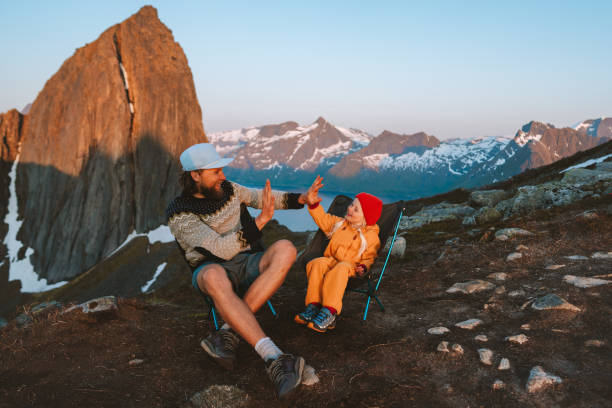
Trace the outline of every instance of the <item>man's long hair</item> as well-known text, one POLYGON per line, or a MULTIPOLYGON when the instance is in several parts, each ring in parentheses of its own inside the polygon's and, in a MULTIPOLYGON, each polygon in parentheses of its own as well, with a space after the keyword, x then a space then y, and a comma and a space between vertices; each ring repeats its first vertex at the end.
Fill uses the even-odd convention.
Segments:
POLYGON ((199 191, 196 182, 191 176, 190 171, 183 171, 179 179, 179 183, 182 188, 182 196, 191 196, 199 191))

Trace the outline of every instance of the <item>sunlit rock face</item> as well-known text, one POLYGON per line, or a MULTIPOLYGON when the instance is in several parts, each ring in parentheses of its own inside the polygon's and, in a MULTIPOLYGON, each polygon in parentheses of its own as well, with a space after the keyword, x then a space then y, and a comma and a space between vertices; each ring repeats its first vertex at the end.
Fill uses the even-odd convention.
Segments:
POLYGON ((31 261, 37 273, 53 282, 73 277, 93 266, 113 250, 133 231, 144 232, 163 223, 166 204, 178 193, 179 155, 188 146, 205 140, 201 109, 197 100, 192 76, 185 54, 166 26, 159 20, 156 9, 147 5, 123 22, 109 28, 93 42, 78 49, 47 82, 32 105, 22 139, 17 178, 20 213, 24 221, 18 237, 26 245, 34 250, 31 261))

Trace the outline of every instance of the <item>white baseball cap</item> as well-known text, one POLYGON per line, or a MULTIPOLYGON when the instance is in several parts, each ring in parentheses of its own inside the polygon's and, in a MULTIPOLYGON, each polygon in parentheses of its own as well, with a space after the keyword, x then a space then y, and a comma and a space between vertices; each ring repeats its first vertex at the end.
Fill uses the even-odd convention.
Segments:
POLYGON ((191 171, 203 169, 211 169, 224 167, 233 161, 233 158, 222 158, 217 152, 214 146, 209 143, 200 143, 187 148, 180 156, 180 161, 184 171, 191 171))

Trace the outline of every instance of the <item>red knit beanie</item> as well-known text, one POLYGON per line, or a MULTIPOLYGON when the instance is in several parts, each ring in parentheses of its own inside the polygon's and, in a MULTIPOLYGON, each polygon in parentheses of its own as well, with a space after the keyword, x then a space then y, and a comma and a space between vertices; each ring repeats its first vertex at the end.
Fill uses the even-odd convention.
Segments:
POLYGON ((383 202, 376 196, 363 192, 356 195, 356 198, 359 199, 366 222, 367 225, 373 225, 377 222, 381 215, 383 202))

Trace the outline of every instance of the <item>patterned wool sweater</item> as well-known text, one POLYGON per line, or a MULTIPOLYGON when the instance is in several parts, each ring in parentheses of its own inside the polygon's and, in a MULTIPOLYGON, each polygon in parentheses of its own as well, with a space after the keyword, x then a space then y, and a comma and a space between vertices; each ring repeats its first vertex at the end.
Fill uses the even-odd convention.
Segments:
MULTIPOLYGON (((166 211, 169 227, 176 240, 184 252, 184 256, 191 267, 195 268, 203 262, 208 261, 220 262, 231 259, 239 253, 246 251, 258 251, 263 249, 260 242, 261 233, 245 207, 262 208, 263 190, 247 188, 238 184, 226 180, 222 183, 223 199, 198 198, 191 196, 179 196, 170 203, 166 211)), ((275 209, 297 209, 304 207, 298 203, 299 194, 272 190, 275 209)))

